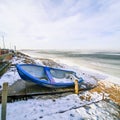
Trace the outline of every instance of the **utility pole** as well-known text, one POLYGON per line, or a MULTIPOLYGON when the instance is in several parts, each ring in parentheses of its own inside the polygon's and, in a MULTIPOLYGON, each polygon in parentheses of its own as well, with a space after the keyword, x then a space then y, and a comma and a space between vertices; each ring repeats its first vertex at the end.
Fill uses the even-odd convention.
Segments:
POLYGON ((16 52, 16 45, 14 45, 14 49, 16 52))
POLYGON ((3 45, 4 50, 5 48, 5 46, 4 35, 2 35, 3 45))

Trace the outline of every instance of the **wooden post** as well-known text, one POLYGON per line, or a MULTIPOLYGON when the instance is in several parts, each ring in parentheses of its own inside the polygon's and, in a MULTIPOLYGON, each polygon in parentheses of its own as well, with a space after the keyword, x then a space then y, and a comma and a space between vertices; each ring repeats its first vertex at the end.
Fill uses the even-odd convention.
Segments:
POLYGON ((6 120, 6 107, 7 99, 8 87, 8 83, 6 82, 7 83, 3 83, 2 97, 2 101, 1 114, 1 120, 6 120))
POLYGON ((78 80, 75 80, 75 94, 78 94, 79 92, 78 84, 78 80))
POLYGON ((102 96, 102 100, 106 99, 105 98, 105 93, 103 92, 102 96))

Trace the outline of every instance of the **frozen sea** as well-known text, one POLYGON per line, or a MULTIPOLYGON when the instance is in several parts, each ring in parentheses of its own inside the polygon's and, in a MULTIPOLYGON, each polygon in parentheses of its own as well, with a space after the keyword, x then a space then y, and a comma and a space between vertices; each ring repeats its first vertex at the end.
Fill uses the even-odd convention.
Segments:
POLYGON ((66 50, 25 50, 21 51, 31 56, 36 57, 43 58, 47 58, 54 59, 56 61, 64 63, 69 65, 81 67, 91 68, 105 73, 111 75, 115 77, 120 78, 120 52, 116 51, 85 51, 76 50, 72 51, 66 50))

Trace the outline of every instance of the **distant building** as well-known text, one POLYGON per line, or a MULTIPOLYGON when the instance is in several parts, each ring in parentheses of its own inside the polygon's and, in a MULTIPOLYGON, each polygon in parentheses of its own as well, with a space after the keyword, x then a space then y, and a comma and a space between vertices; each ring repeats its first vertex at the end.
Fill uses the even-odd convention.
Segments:
POLYGON ((6 54, 10 52, 9 51, 8 49, 0 49, 0 55, 6 54))

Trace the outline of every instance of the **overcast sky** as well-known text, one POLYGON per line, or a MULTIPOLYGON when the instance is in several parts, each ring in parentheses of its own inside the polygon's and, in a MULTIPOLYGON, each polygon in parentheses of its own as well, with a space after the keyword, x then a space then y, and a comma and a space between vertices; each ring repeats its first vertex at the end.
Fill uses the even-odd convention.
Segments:
POLYGON ((97 49, 120 50, 120 0, 0 0, 0 47, 3 48, 3 43, 2 36, 4 36, 5 45, 7 48, 11 48, 15 46, 19 49, 97 49))

